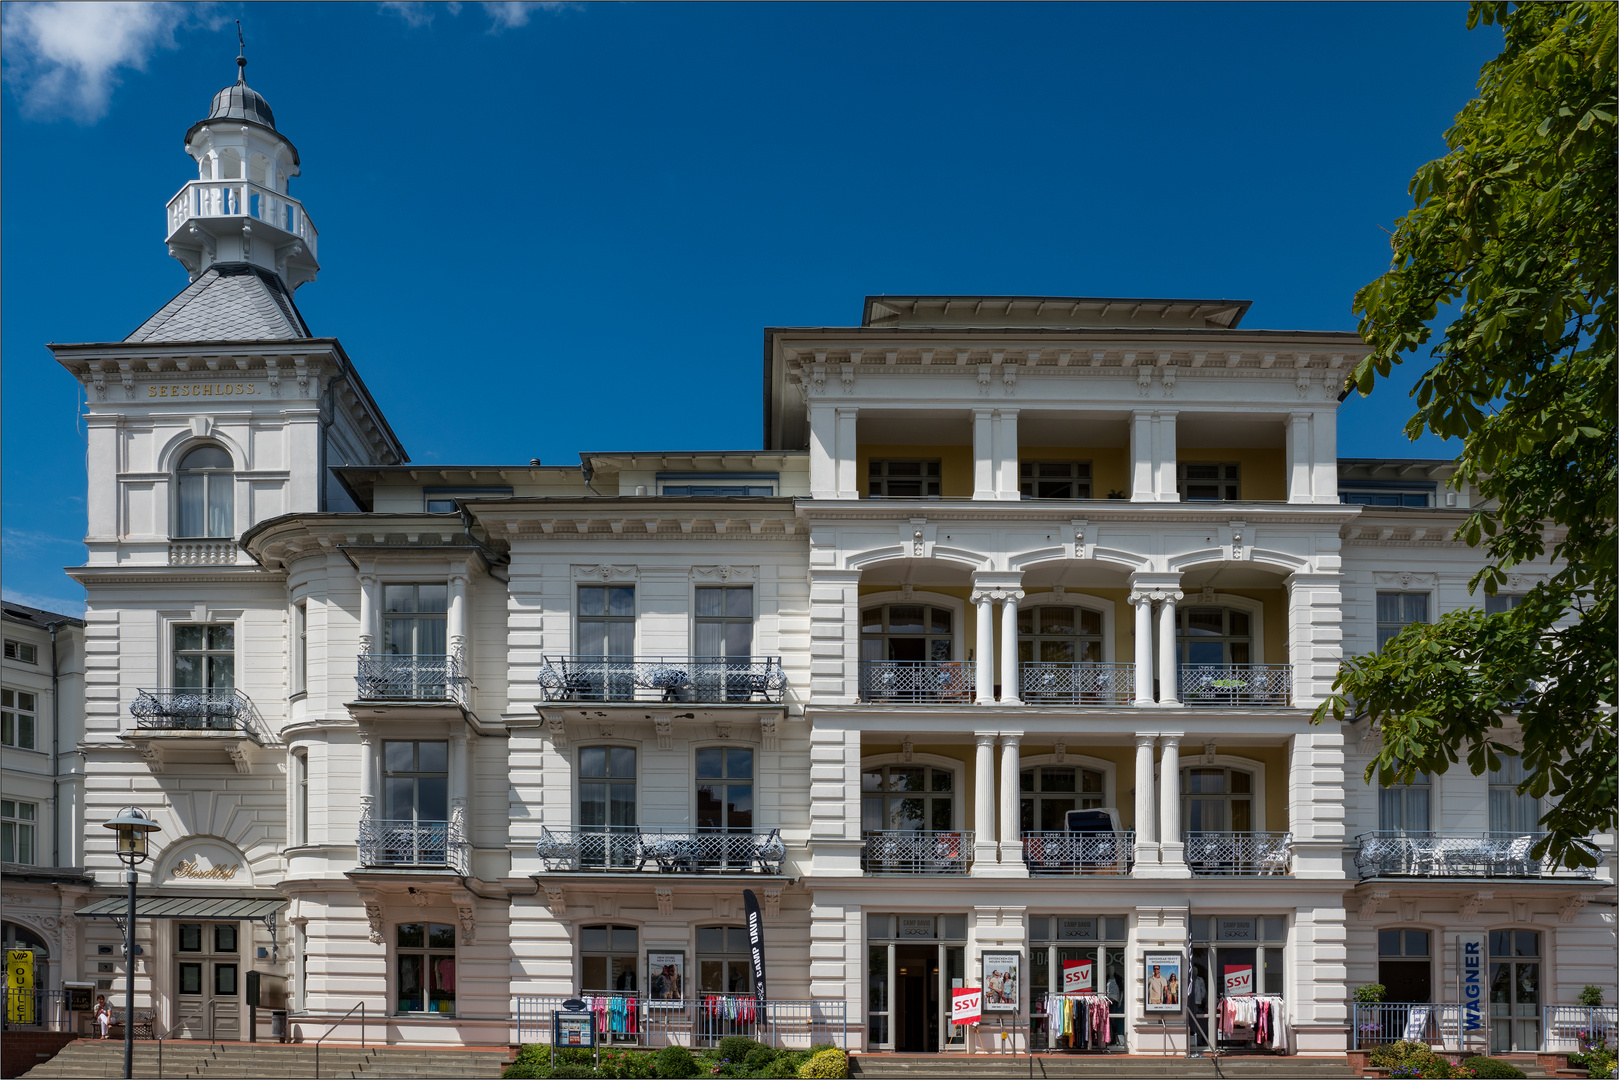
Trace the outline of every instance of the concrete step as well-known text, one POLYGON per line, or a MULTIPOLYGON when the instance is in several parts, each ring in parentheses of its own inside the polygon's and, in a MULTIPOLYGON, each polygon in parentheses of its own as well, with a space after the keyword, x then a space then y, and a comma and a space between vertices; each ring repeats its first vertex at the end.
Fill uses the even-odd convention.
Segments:
MULTIPOLYGON (((321 1078, 400 1078, 406 1080, 478 1080, 497 1077, 512 1058, 508 1051, 484 1049, 462 1051, 443 1047, 371 1047, 323 1046, 319 1054, 321 1078)), ((165 1042, 162 1048, 162 1080, 300 1080, 313 1076, 317 1050, 310 1044, 165 1042)), ((91 1039, 70 1043, 56 1057, 23 1074, 31 1080, 96 1080, 123 1077, 123 1042, 91 1039)), ((134 1076, 159 1080, 157 1044, 144 1040, 135 1045, 134 1076)))
POLYGON ((1034 1058, 991 1055, 934 1055, 896 1056, 864 1054, 852 1057, 851 1075, 878 1080, 918 1080, 925 1077, 986 1077, 1025 1078, 1031 1076, 1064 1080, 1088 1080, 1092 1078, 1169 1078, 1173 1080, 1267 1080, 1347 1078, 1357 1075, 1344 1059, 1222 1056, 1217 1067, 1207 1058, 1118 1055, 1038 1055, 1034 1058))

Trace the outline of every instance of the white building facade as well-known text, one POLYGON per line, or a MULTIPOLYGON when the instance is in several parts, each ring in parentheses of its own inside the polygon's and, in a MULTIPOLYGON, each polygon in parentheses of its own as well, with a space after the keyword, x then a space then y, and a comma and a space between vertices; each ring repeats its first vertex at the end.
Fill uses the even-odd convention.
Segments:
POLYGON ((1106 1026, 1084 1048, 1149 1052, 1201 1045, 1338 1055, 1350 1044, 1352 987, 1380 979, 1416 1003, 1455 1001, 1455 935, 1485 931, 1509 974, 1498 1050, 1539 1046, 1542 1005, 1571 1002, 1586 982, 1613 986, 1613 870, 1575 872, 1530 861, 1519 843, 1539 818, 1508 776, 1447 775, 1390 793, 1366 787, 1367 731, 1310 721, 1343 656, 1372 649, 1402 625, 1466 605, 1477 553, 1449 539, 1469 506, 1443 462, 1340 461, 1335 450, 1340 384, 1366 350, 1353 333, 1242 330, 1247 302, 1156 299, 870 297, 859 326, 766 330, 764 448, 726 453, 585 453, 579 465, 414 466, 336 339, 313 336, 291 298, 316 272, 316 230, 287 188, 298 154, 245 80, 223 91, 186 139, 201 174, 170 203, 168 244, 193 281, 126 341, 52 347, 85 389, 89 449, 85 661, 82 807, 86 887, 73 975, 121 992, 119 866, 96 823, 132 803, 161 823, 156 856, 143 871, 136 1007, 189 1034, 240 1035, 248 970, 287 979, 295 1027, 364 1004, 402 1041, 484 1044, 535 1039, 540 1012, 574 993, 707 1001, 706 1010, 638 1005, 618 1041, 696 1040, 752 1022, 727 1001, 750 997, 742 891, 762 904, 771 995, 855 1049, 945 1052, 1055 1043, 1049 994, 1105 995, 1106 1026), (1243 983, 1278 1002, 1276 1035, 1218 1031, 1219 1001, 1243 983), (1010 999, 976 1031, 950 1024, 951 989, 985 984, 1010 999), (1180 956, 1172 992, 1146 966, 1180 956))

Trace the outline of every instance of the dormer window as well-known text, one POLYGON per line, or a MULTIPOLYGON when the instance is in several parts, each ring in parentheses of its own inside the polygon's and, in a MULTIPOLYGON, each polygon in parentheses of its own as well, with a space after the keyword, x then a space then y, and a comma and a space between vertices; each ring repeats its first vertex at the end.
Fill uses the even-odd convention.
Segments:
POLYGON ((179 538, 230 538, 234 533, 234 478, 231 458, 224 449, 216 445, 208 444, 191 449, 181 460, 178 471, 179 504, 177 524, 179 538))

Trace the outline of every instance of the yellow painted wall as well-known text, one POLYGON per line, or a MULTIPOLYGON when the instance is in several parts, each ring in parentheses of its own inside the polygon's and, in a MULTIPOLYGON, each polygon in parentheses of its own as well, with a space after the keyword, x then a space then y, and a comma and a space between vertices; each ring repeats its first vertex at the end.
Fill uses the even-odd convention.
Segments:
POLYGON ((973 494, 973 450, 971 445, 947 445, 939 446, 872 444, 860 444, 857 448, 857 480, 860 497, 869 497, 869 463, 871 459, 929 460, 938 459, 941 463, 941 496, 951 498, 971 498, 973 494))
MULTIPOLYGON (((1079 764, 1071 759, 1076 755, 1099 759, 1113 764, 1115 781, 1114 800, 1120 815, 1120 824, 1124 829, 1134 828, 1134 747, 1089 745, 1077 741, 1081 736, 1076 732, 1075 737, 1065 742, 1067 764, 1079 764)), ((1056 753, 1054 745, 1024 742, 1019 749, 1023 759, 1056 753)))
POLYGON ((1092 498, 1106 498, 1110 491, 1120 491, 1126 499, 1130 492, 1130 473, 1129 450, 1125 447, 1020 447, 1020 463, 1040 461, 1074 461, 1091 463, 1091 477, 1092 498))
POLYGON ((1284 448, 1205 448, 1177 447, 1177 461, 1182 462, 1210 462, 1235 463, 1240 466, 1240 492, 1243 500, 1264 501, 1286 501, 1286 454, 1284 448))

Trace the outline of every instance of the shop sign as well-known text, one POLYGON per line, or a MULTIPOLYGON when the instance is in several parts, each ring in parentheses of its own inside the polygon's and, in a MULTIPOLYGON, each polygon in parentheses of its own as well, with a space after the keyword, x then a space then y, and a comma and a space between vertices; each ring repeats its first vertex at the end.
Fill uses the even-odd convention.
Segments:
POLYGON ((1220 940, 1231 941, 1256 941, 1256 920, 1249 918, 1220 918, 1218 922, 1218 935, 1220 940))
POLYGON ((901 916, 898 919, 900 938, 925 938, 932 939, 935 935, 935 921, 933 917, 901 916))
POLYGON ((1252 964, 1226 964, 1224 968, 1224 988, 1226 996, 1252 995, 1254 991, 1254 972, 1252 964))
POLYGON ((1461 1009, 1461 1049, 1465 1050, 1470 1043, 1487 1041, 1485 999, 1485 965, 1487 961, 1486 938, 1480 931, 1456 934, 1458 969, 1458 999, 1461 1009))
POLYGON ((8 991, 6 1016, 7 1022, 26 1025, 35 1023, 34 1008, 34 994, 25 992, 34 989, 34 954, 32 950, 8 950, 6 954, 6 984, 8 991))
POLYGON ((1094 961, 1087 959, 1081 960, 1062 960, 1063 992, 1067 994, 1085 992, 1093 988, 1093 973, 1094 961))
POLYGON ((1095 920, 1088 918, 1059 918, 1059 937, 1064 940, 1096 940, 1095 920))
POLYGON ((977 1024, 981 1022, 982 1010, 982 990, 978 988, 957 988, 952 990, 952 1000, 951 1023, 955 1025, 977 1024))

